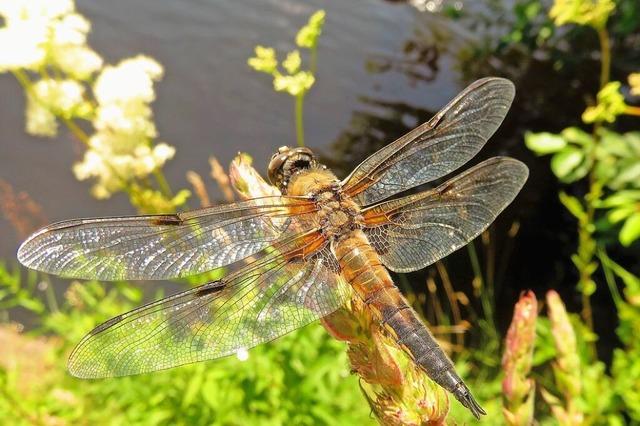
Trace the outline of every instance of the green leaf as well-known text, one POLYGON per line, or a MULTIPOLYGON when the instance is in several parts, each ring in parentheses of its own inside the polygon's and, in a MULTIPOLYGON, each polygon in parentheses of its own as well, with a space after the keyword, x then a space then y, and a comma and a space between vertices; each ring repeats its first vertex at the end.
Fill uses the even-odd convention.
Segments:
POLYGON ((525 144, 529 149, 539 155, 543 155, 558 152, 567 146, 567 140, 562 136, 557 134, 545 132, 537 133, 527 132, 525 135, 525 144))
POLYGON ((552 157, 550 166, 555 175, 563 182, 573 182, 583 177, 587 174, 588 170, 586 163, 585 155, 583 151, 573 146, 567 146, 566 148, 556 154, 552 157))
POLYGON ((609 154, 618 157, 626 158, 633 154, 629 141, 625 136, 613 131, 603 129, 600 133, 600 141, 598 145, 598 152, 602 154, 609 154))
POLYGON ((603 28, 610 14, 614 11, 616 6, 614 0, 601 0, 599 1, 555 1, 549 12, 549 16, 554 22, 556 26, 559 26, 571 23, 590 26, 596 29, 603 28))
POLYGON ((628 146, 633 152, 636 156, 640 156, 640 131, 634 131, 632 132, 628 132, 622 135, 626 142, 628 146))
POLYGON ((185 388, 181 406, 184 409, 188 407, 193 404, 196 399, 198 393, 202 387, 204 380, 204 364, 199 364, 195 369, 195 374, 193 374, 187 383, 186 390, 185 388))
POLYGON ((627 186, 633 186, 638 187, 640 184, 640 162, 636 161, 633 161, 628 164, 622 167, 621 168, 616 176, 611 181, 609 185, 613 188, 617 188, 627 186))
POLYGON ((18 304, 22 307, 31 312, 36 314, 43 313, 45 310, 44 304, 40 300, 36 299, 33 299, 26 297, 19 299, 18 304))
POLYGON ((634 203, 640 201, 640 189, 638 190, 624 190, 618 191, 610 196, 603 200, 598 207, 604 208, 608 208, 622 206, 634 203))
POLYGON ((134 287, 129 284, 125 282, 121 282, 123 283, 119 283, 118 288, 119 293, 123 295, 127 301, 139 303, 142 299, 143 293, 141 288, 134 287))
POLYGON ((617 223, 627 218, 635 212, 636 210, 635 206, 626 206, 622 207, 616 208, 608 212, 607 217, 611 223, 617 223))
POLYGON ((635 214, 629 216, 623 225, 619 235, 619 239, 622 245, 627 247, 640 237, 640 212, 636 212, 635 214))
POLYGON ((559 198, 561 202, 574 217, 578 218, 578 220, 582 220, 586 217, 586 213, 580 201, 575 197, 569 195, 564 192, 559 192, 559 198))
POLYGON ((570 127, 565 129, 561 132, 561 136, 570 142, 586 147, 591 147, 594 142, 592 135, 586 132, 579 128, 575 127, 570 127))

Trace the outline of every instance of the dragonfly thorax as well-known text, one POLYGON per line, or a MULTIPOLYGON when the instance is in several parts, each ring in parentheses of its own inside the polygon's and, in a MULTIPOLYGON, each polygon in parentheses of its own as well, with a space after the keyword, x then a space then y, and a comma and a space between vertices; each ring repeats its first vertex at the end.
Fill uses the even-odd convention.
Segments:
POLYGON ((352 230, 361 228, 364 220, 359 207, 355 202, 345 195, 337 183, 314 195, 314 200, 318 209, 318 216, 320 228, 326 239, 333 240, 348 236, 352 230))

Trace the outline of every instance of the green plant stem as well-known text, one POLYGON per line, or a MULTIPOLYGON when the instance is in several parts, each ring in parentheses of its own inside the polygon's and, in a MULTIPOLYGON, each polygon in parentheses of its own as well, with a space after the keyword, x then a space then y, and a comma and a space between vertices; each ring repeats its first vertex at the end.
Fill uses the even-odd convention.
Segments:
POLYGON ((19 69, 16 69, 11 71, 24 90, 30 93, 34 92, 33 91, 31 82, 27 75, 23 70, 19 69))
POLYGON ((485 319, 490 327, 490 329, 495 331, 495 320, 491 301, 493 297, 493 291, 485 285, 480 264, 475 247, 474 243, 472 242, 467 245, 467 247, 473 271, 478 284, 478 296, 482 305, 485 319))
POLYGON ((602 55, 601 59, 600 90, 602 90, 609 81, 610 80, 611 58, 611 50, 609 37, 606 28, 596 28, 599 38, 602 55))
POLYGON ((593 226, 593 215, 589 213, 589 209, 593 204, 587 200, 587 211, 588 219, 584 223, 579 223, 579 238, 578 255, 581 259, 581 264, 586 266, 579 268, 579 287, 582 297, 582 306, 581 317, 586 324, 589 330, 593 330, 593 318, 590 297, 592 290, 593 283, 592 274, 588 269, 588 265, 593 261, 595 251, 589 247, 595 247, 591 229, 593 226))
POLYGON ((165 177, 161 170, 158 168, 156 168, 153 173, 164 196, 168 198, 170 201, 173 197, 173 193, 168 182, 165 177))
POLYGON ((310 69, 311 74, 315 76, 317 59, 317 47, 315 43, 311 49, 311 55, 310 66, 309 71, 310 69))
POLYGON ((59 312, 59 308, 50 278, 51 277, 47 276, 43 278, 47 284, 45 290, 45 295, 50 312, 55 314, 55 313, 59 312))
POLYGON ((297 143, 300 148, 305 146, 304 134, 303 113, 304 97, 307 91, 304 91, 295 97, 295 111, 296 133, 297 143))
POLYGON ((598 256, 600 259, 604 270, 605 278, 614 302, 618 310, 618 311, 623 303, 625 303, 623 298, 617 286, 614 275, 617 269, 618 276, 620 273, 621 267, 610 259, 606 253, 604 249, 598 249, 598 256))
MULTIPOLYGON (((296 120, 296 130, 298 145, 300 147, 305 147, 304 135, 303 112, 304 97, 307 91, 306 90, 299 94, 296 98, 295 114, 296 120)), ((311 57, 310 62, 309 72, 315 77, 316 68, 317 60, 317 47, 315 43, 310 50, 311 57)))
MULTIPOLYGON (((578 255, 581 259, 582 268, 580 268, 580 282, 579 286, 582 294, 582 310, 581 315, 589 329, 593 331, 593 314, 590 299, 591 292, 590 288, 593 282, 592 273, 589 265, 593 262, 596 255, 596 242, 593 236, 595 217, 595 208, 600 198, 602 189, 596 178, 596 148, 588 151, 588 160, 591 165, 588 175, 589 191, 585 198, 586 204, 586 217, 584 221, 579 221, 579 238, 578 255)), ((595 29, 599 37, 601 52, 600 86, 599 90, 603 89, 609 81, 610 77, 611 57, 611 48, 608 33, 605 27, 595 29)), ((593 127, 592 136, 595 146, 599 145, 601 122, 596 122, 593 127)))
POLYGON ((89 146, 89 136, 77 125, 73 119, 65 117, 61 117, 61 119, 65 124, 73 133, 76 137, 86 145, 89 146))

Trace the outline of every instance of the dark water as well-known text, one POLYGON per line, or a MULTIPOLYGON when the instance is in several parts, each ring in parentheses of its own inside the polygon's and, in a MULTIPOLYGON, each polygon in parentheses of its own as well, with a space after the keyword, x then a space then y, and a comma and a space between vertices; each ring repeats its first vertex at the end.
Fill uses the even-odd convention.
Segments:
MULTIPOLYGON (((369 96, 437 110, 458 92, 454 73, 442 73, 434 84, 411 87, 401 74, 369 74, 366 62, 377 57, 397 57, 403 43, 426 18, 413 7, 371 0, 303 2, 272 0, 192 0, 114 1, 78 0, 77 7, 93 24, 89 42, 110 63, 142 53, 153 57, 164 66, 166 75, 157 86, 158 98, 154 110, 161 140, 177 147, 177 155, 164 170, 174 189, 188 187, 184 173, 191 169, 207 177, 209 156, 216 155, 225 166, 239 150, 254 156, 257 169, 264 170, 271 155, 279 145, 294 143, 293 101, 290 96, 275 92, 268 77, 249 68, 246 62, 257 44, 276 47, 282 56, 293 47, 295 34, 314 11, 323 7, 328 14, 318 50, 317 84, 308 96, 305 108, 307 146, 326 147, 346 128, 354 110, 362 106, 359 96, 369 96)), ((0 75, 0 177, 19 190, 28 192, 43 207, 51 222, 75 217, 130 214, 135 212, 122 195, 101 203, 90 197, 88 184, 76 181, 71 171, 71 165, 81 157, 82 148, 63 128, 56 140, 32 138, 24 133, 24 96, 12 75, 0 75)), ((9 223, 0 219, 0 257, 11 258, 18 242, 9 223)))

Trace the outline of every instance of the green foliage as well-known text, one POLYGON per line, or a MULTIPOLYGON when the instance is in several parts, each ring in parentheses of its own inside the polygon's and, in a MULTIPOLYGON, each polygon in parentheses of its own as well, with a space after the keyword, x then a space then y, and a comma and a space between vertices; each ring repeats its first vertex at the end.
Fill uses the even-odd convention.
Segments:
MULTIPOLYGON (((550 403, 560 406, 569 401, 563 394, 562 389, 579 388, 579 393, 571 398, 581 416, 579 420, 560 422, 562 424, 625 424, 625 415, 629 415, 632 419, 640 419, 637 412, 638 392, 633 388, 639 379, 640 360, 637 344, 625 341, 625 348, 615 350, 611 371, 607 373, 607 366, 595 357, 589 348, 596 336, 588 330, 576 315, 570 315, 570 321, 567 325, 567 330, 574 335, 577 342, 576 360, 580 363, 567 372, 563 371, 562 362, 557 360, 560 355, 557 348, 566 345, 566 340, 553 340, 550 321, 545 317, 538 318, 538 338, 534 358, 538 367, 537 383, 543 390, 543 397, 550 403), (566 376, 573 371, 579 372, 573 378, 566 376), (549 368, 553 371, 553 377, 546 372, 549 368), (555 361, 548 364, 549 359, 555 361)), ((627 326, 640 319, 640 310, 627 305, 620 310, 620 319, 627 326), (633 318, 626 316, 625 310, 631 311, 633 318)), ((621 329, 617 333, 622 340, 621 329)))
MULTIPOLYGON (((593 205, 604 213, 607 223, 611 225, 622 224, 619 231, 619 240, 623 246, 628 246, 640 237, 640 132, 630 132, 621 134, 602 128, 597 140, 591 135, 576 127, 570 127, 557 134, 543 132, 539 133, 529 133, 525 135, 525 142, 528 148, 540 155, 552 154, 550 165, 552 170, 561 182, 572 183, 584 178, 592 172, 595 179, 594 185, 605 190, 607 195, 601 199, 594 200, 593 205)), ((585 220, 586 211, 578 199, 564 195, 561 200, 567 209, 579 220, 585 220)), ((605 224, 598 227, 603 230, 611 228, 605 224)))
POLYGON ((554 4, 549 13, 549 15, 554 21, 557 26, 572 23, 594 27, 599 29, 604 27, 610 14, 615 10, 615 2, 612 0, 555 0, 554 4))
POLYGON ((614 123, 618 116, 626 112, 626 106, 624 100, 624 96, 620 93, 621 83, 617 81, 614 82, 609 82, 598 92, 596 105, 586 109, 582 116, 582 120, 588 124, 598 122, 614 123))
MULTIPOLYGON (((611 373, 615 380, 613 386, 621 407, 628 411, 630 417, 637 420, 640 419, 640 387, 636 384, 640 383, 640 331, 637 326, 640 322, 640 306, 629 303, 622 303, 618 308, 620 323, 617 332, 619 337, 626 347, 622 349, 616 349, 614 352, 611 373)), ((636 292, 635 297, 637 300, 640 296, 640 292, 636 292)))
MULTIPOLYGON (((582 122, 594 125, 590 134, 577 127, 568 127, 558 134, 545 132, 526 134, 525 139, 526 146, 538 155, 551 155, 550 166, 556 177, 567 185, 586 181, 589 190, 583 198, 571 194, 571 188, 559 194, 561 203, 577 220, 579 238, 577 253, 570 257, 581 275, 577 287, 583 297, 583 322, 575 316, 563 326, 562 338, 558 338, 557 326, 543 318, 538 322, 539 338, 535 357, 538 365, 544 366, 553 352, 551 367, 555 381, 549 382, 542 373, 538 382, 543 387, 542 396, 551 409, 555 420, 562 424, 600 424, 623 425, 627 416, 633 422, 640 422, 640 392, 637 385, 640 381, 640 337, 637 326, 640 320, 640 279, 611 260, 604 251, 609 230, 619 226, 618 240, 622 246, 629 246, 640 238, 640 132, 618 133, 603 126, 613 124, 621 114, 640 115, 638 109, 625 103, 620 82, 609 80, 611 55, 606 22, 615 9, 615 3, 609 0, 556 0, 550 14, 556 25, 571 23, 588 26, 598 33, 602 51, 601 82, 595 105, 587 107, 582 116, 582 122), (615 350, 610 370, 597 358, 594 344, 598 338, 593 332, 589 297, 597 290, 594 276, 600 269, 603 273, 617 309, 619 325, 616 331, 623 347, 615 350), (625 298, 618 293, 619 279, 622 283, 625 298), (571 341, 577 341, 577 350, 570 347, 571 341), (573 354, 570 368, 567 369, 569 354, 573 354)), ((632 90, 636 91, 636 73, 628 77, 632 90)))
MULTIPOLYGON (((41 326, 38 332, 27 334, 11 333, 11 346, 17 349, 0 364, 0 392, 10 398, 0 398, 0 424, 29 424, 54 419, 70 424, 222 424, 226 425, 257 424, 273 425, 290 424, 310 425, 327 424, 366 424, 371 422, 368 408, 362 399, 356 379, 348 370, 344 344, 333 339, 317 324, 312 325, 249 352, 248 360, 242 361, 234 357, 138 376, 88 381, 73 378, 66 373, 66 357, 72 347, 89 330, 98 323, 130 309, 141 302, 143 290, 123 281, 107 287, 97 282, 73 282, 66 294, 65 301, 57 312, 49 312, 41 308, 35 309, 41 326), (40 341, 41 349, 35 353, 27 347, 40 341), (36 376, 29 372, 40 368, 44 371, 36 376)), ((21 305, 34 297, 31 289, 20 285, 19 275, 0 264, 0 290, 2 307, 21 305)))
POLYGON ((601 208, 608 208, 607 218, 612 224, 623 223, 619 233, 619 239, 622 245, 628 246, 640 237, 640 211, 638 207, 640 204, 640 189, 622 190, 615 193, 603 200, 601 204, 601 208))
MULTIPOLYGON (((575 127, 567 128, 559 134, 544 132, 526 134, 525 139, 526 146, 538 155, 551 155, 550 168, 562 183, 573 183, 587 177, 589 181, 589 193, 583 202, 565 195, 560 200, 580 222, 581 244, 591 245, 577 268, 592 268, 591 257, 596 244, 589 235, 596 226, 596 209, 600 209, 606 220, 598 229, 605 230, 621 223, 618 237, 622 246, 629 246, 640 237, 640 203, 636 192, 640 189, 640 132, 617 133, 601 126, 606 123, 614 123, 621 114, 638 114, 636 108, 626 104, 623 96, 620 92, 621 82, 608 81, 610 62, 610 48, 605 24, 616 4, 609 0, 557 0, 549 14, 556 24, 575 23, 591 27, 598 32, 603 50, 601 87, 596 97, 596 104, 586 108, 582 116, 583 123, 595 125, 592 134, 575 127)), ((631 74, 628 79, 633 91, 636 86, 636 74, 631 74)), ((595 270, 581 269, 587 276, 595 270)))
POLYGON ((4 261, 0 261, 0 320, 5 322, 9 321, 8 311, 12 309, 19 307, 35 314, 43 314, 46 310, 46 306, 38 296, 37 291, 38 286, 37 273, 31 270, 25 272, 21 267, 8 268, 4 261), (26 274, 26 277, 22 277, 26 274))

